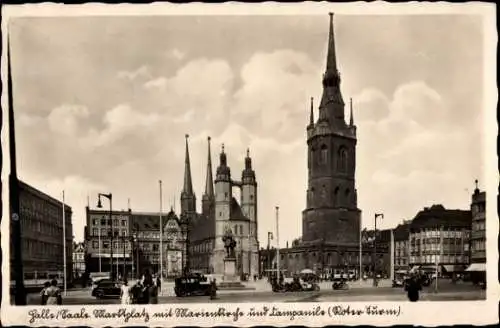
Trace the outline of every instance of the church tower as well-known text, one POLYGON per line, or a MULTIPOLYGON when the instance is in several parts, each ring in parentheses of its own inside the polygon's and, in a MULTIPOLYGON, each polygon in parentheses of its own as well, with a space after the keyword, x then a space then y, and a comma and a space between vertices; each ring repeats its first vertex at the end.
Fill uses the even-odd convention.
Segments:
POLYGON ((193 191, 191 173, 190 165, 189 148, 188 142, 189 136, 187 133, 185 136, 185 166, 184 181, 183 188, 181 194, 181 215, 187 215, 192 214, 196 212, 196 197, 193 191))
POLYGON ((220 155, 220 162, 216 172, 215 189, 215 243, 212 266, 213 266, 215 272, 224 272, 224 265, 223 260, 225 256, 224 245, 222 240, 225 230, 226 225, 228 225, 231 217, 232 186, 230 169, 227 164, 227 158, 224 149, 224 145, 223 143, 220 155))
POLYGON ((215 209, 215 200, 214 187, 212 171, 211 151, 210 142, 212 138, 208 137, 208 155, 207 168, 206 179, 205 192, 202 199, 202 213, 205 218, 213 218, 215 209))
POLYGON ((242 172, 241 197, 241 208, 244 215, 249 219, 248 230, 249 228, 248 239, 248 252, 251 257, 250 261, 246 260, 251 266, 249 271, 251 276, 258 273, 259 268, 258 245, 257 238, 258 240, 257 211, 257 185, 255 173, 252 167, 252 162, 249 149, 247 149, 247 154, 245 160, 245 167, 242 172))
POLYGON ((346 123, 344 114, 345 106, 340 87, 340 75, 337 66, 333 20, 333 14, 330 12, 330 24, 327 54, 326 69, 322 80, 323 92, 319 107, 318 121, 314 122, 314 106, 312 98, 307 132, 308 158, 308 184, 306 208, 303 212, 303 241, 307 243, 326 242, 338 245, 357 245, 359 240, 360 211, 357 207, 357 201, 355 185, 356 147, 356 128, 354 124, 351 105, 351 116, 349 124, 346 123))

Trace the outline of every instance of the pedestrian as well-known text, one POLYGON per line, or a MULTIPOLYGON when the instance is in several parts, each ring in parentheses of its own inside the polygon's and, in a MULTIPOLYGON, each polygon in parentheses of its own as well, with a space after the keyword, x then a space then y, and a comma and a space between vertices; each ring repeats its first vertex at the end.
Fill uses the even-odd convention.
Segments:
POLYGON ((128 305, 132 303, 131 301, 130 288, 128 285, 128 283, 127 279, 123 279, 125 280, 122 282, 120 297, 122 306, 123 305, 128 305))
MULTIPOLYGON (((158 304, 158 287, 156 283, 155 282, 154 284, 148 287, 147 291, 149 295, 148 300, 148 304, 158 304)), ((154 281, 156 282, 156 280, 154 281)))
POLYGON ((216 284, 216 280, 215 278, 211 280, 210 295, 210 300, 215 300, 216 298, 216 291, 217 289, 216 284))
POLYGON ((419 281, 416 277, 412 277, 406 287, 408 299, 412 302, 417 302, 419 299, 419 292, 421 289, 421 285, 419 281))
POLYGON ((46 298, 47 296, 46 305, 62 305, 62 297, 60 288, 57 285, 57 280, 53 279, 51 282, 50 286, 45 290, 46 298))
POLYGON ((41 305, 46 305, 47 303, 47 297, 46 290, 50 287, 51 283, 47 281, 47 282, 44 283, 44 287, 42 289, 40 293, 41 299, 41 305))

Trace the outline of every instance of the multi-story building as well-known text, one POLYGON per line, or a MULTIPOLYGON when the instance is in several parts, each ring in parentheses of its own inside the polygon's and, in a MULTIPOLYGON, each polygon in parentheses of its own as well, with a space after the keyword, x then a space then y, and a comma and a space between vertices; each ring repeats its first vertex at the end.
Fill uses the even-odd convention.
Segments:
POLYGON ((76 279, 80 278, 86 271, 85 259, 86 253, 85 247, 85 243, 82 242, 78 243, 74 242, 73 245, 73 251, 72 255, 73 263, 73 278, 76 279))
POLYGON ((163 226, 163 234, 160 228, 160 213, 138 212, 132 212, 131 217, 131 234, 133 242, 133 251, 131 255, 134 260, 133 270, 141 274, 147 269, 151 272, 159 273, 162 267, 161 258, 163 258, 163 271, 162 275, 165 277, 174 277, 182 274, 186 255, 187 222, 181 221, 171 209, 169 213, 161 213, 161 222, 163 226), (161 246, 163 251, 159 252, 161 246))
POLYGON ((468 266, 470 259, 470 250, 469 243, 472 217, 470 211, 466 210, 452 210, 446 209, 441 205, 434 205, 429 208, 425 208, 416 215, 411 224, 409 237, 410 243, 410 265, 412 268, 416 266, 423 270, 433 271, 438 263, 438 272, 445 275, 450 275, 454 273, 461 272, 468 266))
POLYGON ((119 277, 124 275, 134 277, 141 274, 147 269, 151 272, 158 273, 161 267, 160 254, 163 255, 163 277, 171 277, 181 274, 183 260, 186 256, 186 248, 187 224, 180 221, 172 210, 168 213, 162 213, 163 235, 160 231, 160 212, 134 212, 130 209, 126 211, 113 211, 113 228, 109 223, 109 211, 93 210, 87 209, 86 247, 87 251, 87 268, 89 273, 110 272, 111 240, 111 233, 113 229, 113 270, 119 277), (160 252, 160 236, 163 236, 163 253, 160 252))
MULTIPOLYGON (((73 244, 72 211, 70 206, 64 205, 65 219, 63 223, 63 203, 24 182, 19 181, 20 218, 22 245, 22 259, 24 275, 27 287, 34 280, 46 281, 55 277, 62 281, 64 269, 64 238, 66 239, 66 276, 69 280, 72 276, 72 250, 73 244), (65 234, 63 239, 63 225, 65 225, 65 234)), ((10 250, 11 272, 11 281, 16 275, 14 263, 15 259, 14 250, 12 246, 10 250)))
POLYGON ((410 220, 406 221, 406 219, 403 223, 398 225, 394 230, 394 266, 395 270, 408 270, 410 262, 410 248, 409 237, 411 221, 410 220))
POLYGON ((472 196, 471 210, 472 214, 472 226, 470 242, 471 248, 470 260, 471 264, 467 270, 472 273, 472 278, 477 281, 481 280, 485 281, 486 265, 486 192, 481 192, 477 186, 478 181, 476 179, 476 187, 472 196))
POLYGON ((131 251, 132 249, 130 237, 130 223, 131 211, 113 211, 111 215, 112 221, 110 219, 110 211, 102 210, 92 210, 86 207, 86 220, 85 239, 87 254, 88 254, 86 266, 89 273, 104 272, 111 272, 111 264, 113 264, 113 272, 123 276, 125 267, 125 272, 130 272, 132 266, 131 251), (111 253, 113 256, 111 262, 111 253))

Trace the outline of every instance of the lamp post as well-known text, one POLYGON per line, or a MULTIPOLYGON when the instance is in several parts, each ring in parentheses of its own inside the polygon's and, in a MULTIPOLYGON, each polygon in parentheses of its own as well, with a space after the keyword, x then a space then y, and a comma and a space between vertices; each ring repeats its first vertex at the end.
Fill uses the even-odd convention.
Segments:
POLYGON ((111 231, 110 236, 110 279, 114 279, 113 268, 113 246, 114 248, 113 242, 114 232, 113 228, 112 209, 112 195, 111 193, 107 194, 99 193, 98 196, 98 201, 97 208, 102 208, 102 206, 101 197, 105 197, 109 200, 110 208, 109 212, 110 220, 110 227, 111 231))
POLYGON ((379 217, 383 218, 385 214, 381 213, 375 213, 374 218, 374 237, 373 242, 374 240, 374 256, 373 267, 374 271, 373 280, 373 286, 376 287, 378 286, 377 275, 377 270, 376 270, 378 258, 377 260, 377 218, 379 217))
MULTIPOLYGON (((268 263, 267 262, 267 266, 268 270, 272 269, 271 261, 270 250, 270 242, 273 238, 272 232, 268 232, 268 236, 267 251, 267 255, 266 259, 268 263)), ((267 271, 270 272, 272 271, 267 271)))
POLYGON ((136 238, 135 233, 128 239, 130 239, 131 245, 130 252, 131 250, 131 267, 132 271, 131 278, 135 278, 135 268, 134 251, 136 240, 136 238))

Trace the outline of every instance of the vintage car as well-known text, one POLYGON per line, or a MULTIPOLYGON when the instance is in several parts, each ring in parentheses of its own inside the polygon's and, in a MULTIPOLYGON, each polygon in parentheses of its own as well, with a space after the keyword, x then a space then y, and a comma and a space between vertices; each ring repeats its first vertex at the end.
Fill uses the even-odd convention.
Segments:
POLYGON ((120 283, 107 279, 101 279, 100 281, 96 282, 93 286, 92 290, 91 295, 99 299, 106 298, 119 298, 121 292, 120 283))
POLYGON ((179 277, 175 279, 175 284, 174 291, 177 297, 192 296, 209 296, 212 288, 211 283, 208 278, 200 274, 190 274, 179 277))

